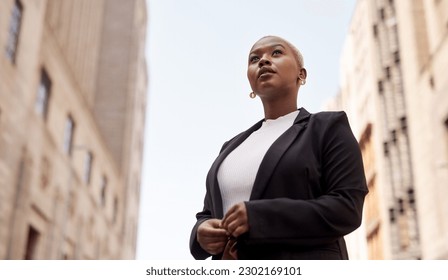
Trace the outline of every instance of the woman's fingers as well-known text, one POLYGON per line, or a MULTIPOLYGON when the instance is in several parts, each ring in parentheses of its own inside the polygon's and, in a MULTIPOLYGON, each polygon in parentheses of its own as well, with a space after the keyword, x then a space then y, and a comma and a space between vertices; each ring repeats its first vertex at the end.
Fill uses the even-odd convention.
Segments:
POLYGON ((197 238, 198 242, 204 250, 211 254, 217 254, 223 251, 228 237, 226 231, 220 227, 221 221, 217 219, 211 219, 206 221, 205 221, 198 227, 197 234, 197 238))
POLYGON ((247 223, 239 225, 232 233, 232 236, 237 237, 247 232, 248 232, 249 228, 247 223))
POLYGON ((249 230, 249 226, 248 225, 247 220, 243 219, 237 219, 227 225, 227 231, 228 235, 232 235, 233 237, 237 237, 246 232, 249 230))
POLYGON ((198 228, 198 234, 202 237, 220 237, 225 236, 225 230, 220 227, 221 221, 217 219, 211 219, 203 222, 198 228))
POLYGON ((249 227, 247 215, 247 210, 244 202, 233 205, 225 215, 223 220, 215 219, 210 219, 205 221, 198 227, 197 234, 197 239, 202 248, 210 254, 215 255, 224 251, 229 235, 237 237, 249 230, 249 227))
POLYGON ((242 201, 241 203, 236 204, 229 209, 225 215, 222 221, 222 226, 225 228, 234 220, 239 218, 241 216, 247 215, 246 212, 245 205, 242 201))
POLYGON ((233 205, 226 214, 222 222, 222 227, 225 228, 228 234, 236 237, 248 231, 249 229, 247 214, 246 206, 243 202, 233 205))
POLYGON ((223 252, 226 244, 226 242, 215 242, 217 243, 212 243, 208 244, 206 249, 205 250, 211 254, 215 255, 220 253, 223 252))

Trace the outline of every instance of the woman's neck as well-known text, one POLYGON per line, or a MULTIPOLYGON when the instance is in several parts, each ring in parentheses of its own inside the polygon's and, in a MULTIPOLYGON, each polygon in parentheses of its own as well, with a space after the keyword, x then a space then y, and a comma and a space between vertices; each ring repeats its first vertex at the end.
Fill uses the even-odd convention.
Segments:
POLYGON ((284 100, 273 101, 272 100, 268 101, 264 101, 263 104, 264 109, 265 119, 277 119, 277 118, 288 114, 292 112, 297 110, 297 102, 293 102, 284 100))

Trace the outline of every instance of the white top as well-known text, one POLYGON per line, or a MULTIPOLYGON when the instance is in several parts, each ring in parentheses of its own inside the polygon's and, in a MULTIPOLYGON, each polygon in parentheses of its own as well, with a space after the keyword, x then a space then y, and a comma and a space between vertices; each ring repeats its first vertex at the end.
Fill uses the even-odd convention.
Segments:
POLYGON ((259 129, 255 131, 242 143, 229 154, 224 160, 220 166, 217 176, 222 198, 223 206, 223 213, 225 214, 231 206, 239 202, 248 201, 249 199, 258 170, 263 158, 270 147, 287 129, 291 127, 299 112, 298 110, 275 119, 269 119, 264 121, 259 129))

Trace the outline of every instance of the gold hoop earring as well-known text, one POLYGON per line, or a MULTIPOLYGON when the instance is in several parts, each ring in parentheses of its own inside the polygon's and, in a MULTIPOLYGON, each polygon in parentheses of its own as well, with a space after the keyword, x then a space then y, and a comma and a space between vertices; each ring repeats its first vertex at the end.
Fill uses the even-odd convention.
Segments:
POLYGON ((256 96, 257 95, 253 92, 252 92, 249 94, 250 98, 254 99, 256 96))

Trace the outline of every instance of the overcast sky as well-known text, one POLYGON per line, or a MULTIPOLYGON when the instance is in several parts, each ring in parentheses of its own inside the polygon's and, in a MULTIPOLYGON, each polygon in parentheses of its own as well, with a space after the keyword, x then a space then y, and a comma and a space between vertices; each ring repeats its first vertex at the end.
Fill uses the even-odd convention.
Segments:
POLYGON ((147 55, 149 71, 149 87, 139 229, 137 259, 184 260, 192 259, 189 250, 189 238, 191 229, 195 222, 195 214, 202 209, 205 192, 205 178, 209 168, 224 142, 264 117, 260 100, 248 98, 251 90, 246 77, 247 58, 251 46, 260 38, 266 35, 278 35, 290 41, 302 51, 308 73, 307 84, 300 89, 298 105, 312 112, 320 111, 324 102, 338 92, 340 56, 356 0, 148 0, 148 18, 147 55))

